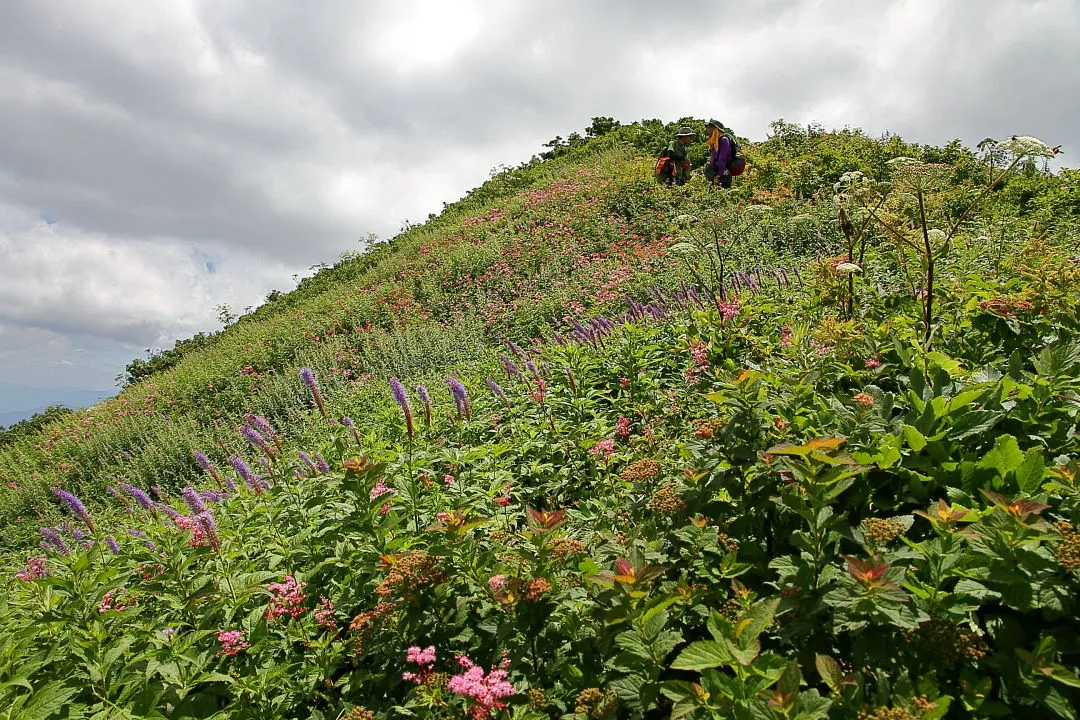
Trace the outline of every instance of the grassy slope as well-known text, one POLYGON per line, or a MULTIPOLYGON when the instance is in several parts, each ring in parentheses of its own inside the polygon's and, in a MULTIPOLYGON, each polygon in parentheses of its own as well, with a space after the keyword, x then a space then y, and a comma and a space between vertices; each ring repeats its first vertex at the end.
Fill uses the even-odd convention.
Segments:
MULTIPOLYGON (((698 185, 672 191, 656 188, 647 176, 651 160, 632 151, 640 129, 627 129, 548 162, 506 175, 434 221, 357 260, 343 263, 231 327, 213 344, 106 405, 61 421, 40 437, 3 448, 4 479, 19 485, 4 498, 9 541, 23 546, 37 523, 14 522, 13 517, 41 511, 43 522, 54 522, 45 488, 56 483, 91 496, 115 480, 175 489, 199 477, 190 455, 197 448, 222 459, 247 450, 232 429, 244 410, 265 415, 295 448, 320 449, 337 469, 350 453, 351 436, 340 426, 323 427, 295 371, 301 366, 315 367, 333 417, 354 416, 364 451, 386 461, 402 495, 418 467, 445 468, 459 475, 462 496, 450 504, 470 510, 511 483, 522 487, 513 512, 533 504, 576 504, 576 530, 601 562, 636 545, 610 535, 630 518, 641 523, 645 557, 672 528, 646 512, 683 499, 653 500, 632 484, 610 487, 632 505, 631 517, 580 494, 583 472, 596 484, 605 478, 587 451, 624 413, 635 418, 636 434, 653 421, 678 454, 662 457, 667 472, 707 451, 691 442, 691 416, 709 414, 680 377, 686 360, 673 352, 696 338, 708 340, 717 366, 716 387, 729 396, 745 394, 738 368, 750 357, 773 373, 760 386, 776 398, 765 413, 760 391, 742 398, 762 416, 779 418, 799 435, 821 429, 858 435, 859 415, 835 406, 868 380, 851 369, 858 358, 889 355, 892 337, 909 338, 915 333, 914 306, 885 255, 859 303, 868 323, 857 340, 849 328, 830 320, 835 289, 827 281, 785 298, 783 293, 750 302, 748 340, 730 345, 714 316, 667 323, 655 330, 628 333, 614 346, 594 351, 550 348, 537 358, 578 368, 585 397, 550 376, 553 408, 547 416, 518 391, 502 434, 474 426, 458 429, 446 420, 444 398, 438 431, 407 456, 394 449, 403 441, 399 418, 385 396, 386 375, 431 382, 456 367, 476 394, 484 372, 495 376, 494 341, 506 335, 524 343, 570 313, 610 307, 624 293, 689 279, 666 251, 679 228, 719 210, 737 222, 716 225, 739 240, 728 259, 744 270, 836 249, 839 238, 829 203, 809 200, 850 168, 883 177, 887 158, 905 153, 955 162, 958 182, 978 174, 978 166, 962 148, 913 148, 897 141, 874 142, 850 133, 814 136, 783 127, 771 141, 749 150, 755 171, 736 193, 718 194, 698 185), (845 348, 836 368, 802 358, 789 367, 776 346, 784 321, 794 328, 796 345, 807 349, 811 340, 845 348), (734 204, 752 199, 773 206, 772 211, 740 212, 734 204), (799 382, 795 371, 826 375, 822 380, 799 382), (490 479, 476 458, 506 458, 492 462, 490 479), (633 377, 626 396, 612 388, 633 377)), ((250 610, 257 616, 260 583, 286 568, 303 568, 311 585, 325 588, 350 616, 371 602, 371 587, 381 579, 371 566, 379 554, 429 545, 422 533, 451 495, 409 496, 391 518, 404 535, 395 540, 368 510, 335 505, 337 493, 367 492, 340 475, 303 483, 300 496, 278 493, 271 511, 290 513, 289 503, 300 503, 285 532, 265 521, 263 508, 249 496, 230 503, 221 521, 223 538, 250 542, 216 578, 212 612, 181 611, 173 620, 192 626, 192 643, 250 610), (223 576, 247 583, 240 603, 224 603, 223 576)), ((1032 351, 1031 333, 1002 338, 983 327, 963 328, 976 303, 1011 291, 1019 272, 1046 272, 1036 264, 1007 262, 1032 221, 1059 243, 1073 237, 1066 222, 1075 202, 1059 180, 1029 172, 998 195, 1006 230, 968 245, 947 267, 941 313, 953 322, 941 343, 967 366, 1003 361, 1010 347, 1032 351)), ((411 617, 363 675, 367 684, 392 676, 400 643, 425 622, 411 617)), ((161 527, 151 534, 167 551, 170 577, 183 578, 198 557, 186 554, 183 540, 161 527)), ((308 668, 280 700, 290 715, 303 706, 319 673, 308 668)), ((739 437, 747 454, 721 453, 719 468, 752 465, 768 436, 739 437)), ((322 702, 354 702, 364 693, 347 684, 336 693, 316 693, 322 702)), ((638 455, 665 451, 645 438, 616 457, 626 463, 638 455)), ((443 617, 423 636, 448 642, 456 621, 443 617)), ((88 580, 73 573, 69 580, 89 597, 100 595, 101 576, 88 580)), ((492 397, 477 401, 476 413, 488 417, 499 408, 492 397)), ((252 693, 264 699, 274 678, 262 677, 252 693)), ((1042 287, 1044 301, 1060 291, 1066 278, 1042 287)), ((888 509, 900 511, 926 499, 918 494, 888 509)), ((108 583, 133 573, 112 563, 108 583)), ((889 417, 873 432, 901 432, 889 417)), ((888 360, 907 373, 910 361, 901 354, 888 360)), ((457 597, 480 596, 480 589, 461 587, 457 597)), ((527 647, 515 649, 515 659, 529 663, 527 647)), ((550 567, 551 579, 573 580, 550 567)), ((1051 439, 1059 451, 1073 440, 1051 439)), ((743 541, 761 536, 745 527, 743 541)), ((341 662, 341 648, 324 650, 341 662)), ((379 690, 401 696, 400 685, 379 690)))

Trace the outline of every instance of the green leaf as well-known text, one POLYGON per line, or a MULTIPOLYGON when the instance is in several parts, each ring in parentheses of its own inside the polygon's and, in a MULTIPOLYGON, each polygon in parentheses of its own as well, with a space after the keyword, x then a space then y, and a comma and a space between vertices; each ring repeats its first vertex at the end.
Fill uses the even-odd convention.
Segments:
POLYGON ((772 624, 777 609, 780 603, 780 598, 773 598, 755 603, 747 613, 747 620, 740 624, 738 628, 739 641, 744 643, 751 638, 757 638, 765 628, 772 624))
POLYGON ((671 665, 672 669, 681 670, 701 670, 730 665, 734 662, 733 656, 725 646, 715 641, 697 641, 686 647, 671 665))
POLYGON ((830 656, 819 654, 815 655, 815 665, 818 672, 822 679, 831 690, 837 691, 844 678, 844 675, 837 661, 830 656))
POLYGON ((918 452, 927 446, 927 441, 924 435, 916 428, 905 423, 903 427, 903 432, 906 443, 913 451, 918 452))
POLYGON ((1037 491, 1045 475, 1045 466, 1041 448, 1033 447, 1027 451, 1021 464, 1016 470, 1016 477, 1020 490, 1026 494, 1032 494, 1037 491))
POLYGON ((798 663, 793 661, 788 664, 783 673, 778 683, 778 688, 780 692, 786 695, 796 692, 800 687, 802 679, 802 675, 800 667, 798 663))
POLYGON ((986 454, 978 464, 978 468, 994 470, 1003 477, 1010 471, 1019 467, 1024 461, 1025 457, 1019 448, 1016 438, 1011 435, 1002 435, 997 437, 994 448, 986 454))

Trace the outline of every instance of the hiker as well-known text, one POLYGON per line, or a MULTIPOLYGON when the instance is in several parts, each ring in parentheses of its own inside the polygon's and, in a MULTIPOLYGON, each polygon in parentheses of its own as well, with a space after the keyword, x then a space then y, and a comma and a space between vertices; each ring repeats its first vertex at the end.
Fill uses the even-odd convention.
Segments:
POLYGON ((689 144, 696 138, 696 134, 690 127, 682 126, 677 132, 673 141, 669 143, 660 156, 654 170, 654 175, 659 182, 669 185, 683 185, 689 177, 690 171, 687 149, 689 144))
POLYGON ((738 148, 730 133, 718 120, 710 120, 706 125, 707 137, 706 141, 710 151, 709 159, 705 167, 704 172, 707 181, 711 184, 718 185, 726 189, 731 187, 733 176, 741 174, 745 166, 745 162, 738 152, 738 148))

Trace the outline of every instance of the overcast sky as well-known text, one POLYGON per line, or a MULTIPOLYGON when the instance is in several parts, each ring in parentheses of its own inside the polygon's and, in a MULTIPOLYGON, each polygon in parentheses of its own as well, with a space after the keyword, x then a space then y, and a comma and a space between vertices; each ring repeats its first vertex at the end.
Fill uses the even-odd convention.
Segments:
POLYGON ((290 290, 309 267, 356 249, 365 234, 394 235, 404 219, 421 220, 486 179, 492 167, 525 161, 552 137, 584 129, 594 115, 626 121, 644 118, 717 117, 751 139, 762 139, 775 119, 894 132, 924 143, 1030 134, 1065 147, 1067 165, 1080 161, 1080 0, 753 0, 669 3, 630 0, 322 0, 311 4, 292 0, 0 0, 0 381, 48 387, 108 388, 130 359, 201 330, 217 329, 215 305, 255 306, 273 289, 290 290))

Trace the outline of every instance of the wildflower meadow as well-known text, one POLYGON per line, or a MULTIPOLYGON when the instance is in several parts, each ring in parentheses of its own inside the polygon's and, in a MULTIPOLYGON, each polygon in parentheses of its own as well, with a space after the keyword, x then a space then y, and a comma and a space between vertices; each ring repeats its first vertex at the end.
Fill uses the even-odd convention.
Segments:
POLYGON ((652 155, 673 128, 650 120, 591 133, 493 178, 425 223, 315 276, 210 337, 131 365, 123 393, 96 407, 0 433, 4 593, 0 602, 0 706, 5 718, 517 718, 916 719, 1080 716, 1080 420, 1080 172, 1048 168, 1055 151, 1032 137, 934 147, 777 122, 764 142, 743 142, 749 169, 728 192, 694 178, 684 187, 662 188, 651 179, 652 155))

